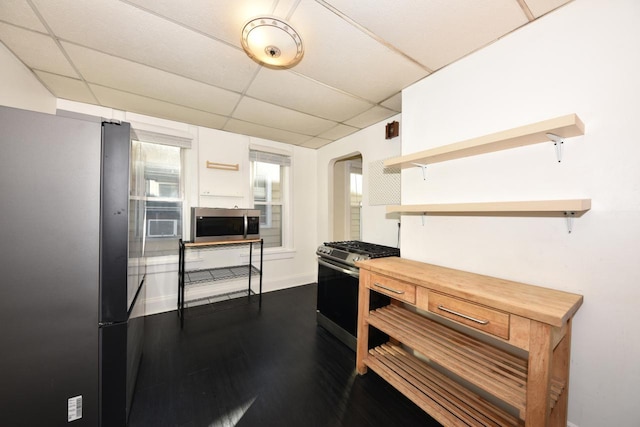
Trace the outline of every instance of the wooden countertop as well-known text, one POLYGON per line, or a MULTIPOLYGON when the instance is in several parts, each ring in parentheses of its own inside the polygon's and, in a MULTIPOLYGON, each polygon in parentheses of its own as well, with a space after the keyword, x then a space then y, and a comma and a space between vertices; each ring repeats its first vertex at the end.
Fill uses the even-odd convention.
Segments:
POLYGON ((582 304, 584 296, 561 291, 468 272, 396 257, 388 257, 356 262, 360 268, 401 280, 410 282, 422 287, 531 319, 559 327, 563 326, 575 313, 582 304))

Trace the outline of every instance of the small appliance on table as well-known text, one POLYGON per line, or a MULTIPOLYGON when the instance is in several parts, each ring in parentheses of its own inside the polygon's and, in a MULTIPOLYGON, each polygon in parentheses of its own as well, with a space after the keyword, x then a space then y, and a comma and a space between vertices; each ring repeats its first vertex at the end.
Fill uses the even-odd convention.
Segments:
MULTIPOLYGON (((355 351, 357 342, 356 337, 358 307, 359 269, 354 262, 375 258, 400 256, 400 249, 392 247, 359 241, 341 241, 325 243, 317 248, 318 262, 317 323, 348 346, 355 351)), ((389 297, 379 294, 371 297, 370 309, 378 308, 389 304, 389 297)), ((387 341, 388 337, 384 334, 373 329, 370 334, 370 345, 375 346, 387 341)))

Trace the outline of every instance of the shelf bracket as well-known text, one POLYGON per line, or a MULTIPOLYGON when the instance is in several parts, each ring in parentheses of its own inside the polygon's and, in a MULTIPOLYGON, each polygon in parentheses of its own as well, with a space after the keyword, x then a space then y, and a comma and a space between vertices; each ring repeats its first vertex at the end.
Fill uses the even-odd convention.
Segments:
POLYGON ((570 235, 571 231, 572 233, 573 221, 575 217, 575 212, 573 211, 565 211, 564 213, 566 220, 568 232, 570 235))
POLYGON ((413 165, 421 168, 422 169, 423 179, 424 180, 426 181, 426 174, 427 164, 412 163, 413 165))
POLYGON ((564 141, 563 137, 557 135, 552 133, 546 133, 546 135, 550 140, 554 142, 554 144, 556 151, 558 162, 561 162, 562 156, 562 146, 564 141))
POLYGON ((421 217, 422 219, 422 225, 424 228, 425 224, 425 219, 427 214, 425 211, 421 217))

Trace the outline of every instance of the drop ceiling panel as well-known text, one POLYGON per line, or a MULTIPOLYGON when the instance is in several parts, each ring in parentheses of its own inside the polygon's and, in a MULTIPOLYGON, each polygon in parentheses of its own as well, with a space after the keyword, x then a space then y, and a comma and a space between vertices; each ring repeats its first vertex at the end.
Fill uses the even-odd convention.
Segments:
POLYGON ((397 94, 384 101, 379 105, 381 105, 397 112, 401 112, 402 110, 402 94, 401 92, 397 94))
POLYGON ((324 146, 327 141, 342 138, 353 131, 385 120, 401 111, 401 90, 429 75, 433 69, 443 66, 501 37, 528 22, 520 4, 526 4, 535 16, 543 15, 569 1, 562 0, 372 0, 357 2, 349 0, 188 0, 0 0, 0 39, 58 98, 97 104, 132 112, 310 147, 324 146), (251 18, 265 14, 286 19, 301 34, 306 50, 302 63, 289 70, 264 69, 247 57, 240 46, 241 27, 251 18))
POLYGON ((54 2, 46 0, 34 0, 45 19, 57 36, 65 40, 150 66, 192 78, 196 80, 237 91, 243 91, 259 66, 248 59, 243 51, 230 46, 122 2, 105 0, 61 0, 54 2))
MULTIPOLYGON (((376 103, 396 93, 425 75, 425 70, 411 61, 387 48, 345 21, 336 18, 335 14, 312 0, 302 0, 289 22, 300 31, 306 50, 303 60, 295 67, 295 71, 309 76, 314 79, 360 97, 376 103)), ((385 9, 377 9, 379 13, 385 9)))
POLYGON ((300 145, 302 147, 313 149, 317 149, 326 145, 330 144, 332 141, 316 137, 300 145))
POLYGON ((252 98, 244 97, 237 107, 233 115, 234 118, 246 121, 251 121, 258 124, 279 129, 286 129, 296 133, 312 136, 317 135, 335 126, 335 122, 319 118, 282 107, 271 104, 252 98))
POLYGON ((570 0, 525 0, 526 3, 530 10, 536 18, 541 16, 565 4, 569 3, 570 0))
POLYGON ((426 0, 422 1, 408 0, 379 0, 364 3, 347 0, 327 0, 326 2, 339 9, 356 22, 392 44, 430 69, 435 70, 489 43, 529 21, 516 0, 426 0))
POLYGON ((270 140, 282 142, 295 145, 299 145, 310 140, 309 136, 257 124, 238 120, 231 119, 224 126, 223 130, 240 134, 247 135, 270 140))
POLYGON ((308 114, 336 121, 343 121, 371 108, 372 104, 344 93, 295 73, 294 71, 274 70, 262 68, 247 91, 247 95, 265 101, 308 114))
POLYGON ((23 29, 6 24, 0 22, 0 40, 13 52, 29 67, 49 72, 67 76, 78 77, 71 65, 51 37, 32 31, 23 29))
POLYGON ((61 43, 84 78, 89 82, 152 98, 185 106, 196 109, 218 114, 229 115, 240 99, 239 94, 221 89, 167 72, 68 43, 61 43))
POLYGON ((129 0, 129 2, 166 18, 180 23, 240 48, 240 37, 243 26, 250 18, 260 15, 273 15, 273 0, 244 0, 222 1, 200 0, 190 0, 187 8, 184 2, 173 0, 129 0))
POLYGON ((40 71, 36 71, 35 73, 51 93, 58 98, 72 100, 92 104, 96 104, 97 100, 93 95, 85 83, 81 80, 40 71))
POLYGON ((222 127, 225 121, 224 117, 206 112, 188 108, 153 99, 108 88, 92 84, 89 86, 98 99, 101 105, 136 113, 207 127, 218 128, 222 127))
POLYGON ((393 116, 398 113, 385 108, 379 107, 374 107, 366 112, 349 120, 344 123, 354 127, 360 128, 364 128, 381 121, 385 119, 393 116))
POLYGON ((354 127, 341 124, 339 124, 333 128, 326 131, 317 136, 320 138, 333 141, 347 136, 358 131, 359 129, 354 127))
POLYGON ((0 3, 0 19, 14 24, 20 26, 46 33, 47 31, 26 0, 2 0, 0 3))

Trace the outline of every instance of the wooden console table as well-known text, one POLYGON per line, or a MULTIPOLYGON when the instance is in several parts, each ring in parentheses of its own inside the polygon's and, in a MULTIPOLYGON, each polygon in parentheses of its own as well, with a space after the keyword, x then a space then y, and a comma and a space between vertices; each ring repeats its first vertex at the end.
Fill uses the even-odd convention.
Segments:
POLYGON ((505 280, 399 258, 391 257, 357 262, 360 269, 357 358, 356 367, 359 374, 364 374, 370 368, 445 426, 499 426, 564 427, 567 423, 567 415, 571 330, 571 321, 584 299, 579 295, 505 280), (368 350, 369 325, 390 335, 390 343, 368 350), (368 311, 371 290, 392 297, 392 305, 368 311))

